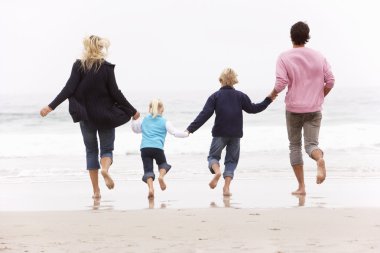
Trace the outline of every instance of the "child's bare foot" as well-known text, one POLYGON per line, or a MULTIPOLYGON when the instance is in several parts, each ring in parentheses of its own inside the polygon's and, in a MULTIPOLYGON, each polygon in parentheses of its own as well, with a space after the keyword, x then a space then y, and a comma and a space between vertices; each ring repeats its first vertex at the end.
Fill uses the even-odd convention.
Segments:
POLYGON ((223 196, 228 197, 230 197, 232 195, 229 188, 227 187, 223 187, 223 196))
POLYGON ((154 189, 152 188, 153 189, 149 189, 148 195, 148 199, 153 199, 154 197, 154 189))
POLYGON ((165 185, 164 177, 161 177, 161 175, 158 179, 161 190, 164 191, 166 188, 166 183, 165 185))
POLYGON ((101 169, 101 173, 104 178, 106 185, 109 189, 113 189, 114 187, 114 182, 109 174, 107 170, 103 169, 101 169))
POLYGON ((154 207, 154 198, 149 198, 148 196, 148 202, 149 200, 148 204, 149 202, 149 209, 153 209, 154 207))
POLYGON ((325 162, 323 158, 320 158, 317 162, 317 167, 318 165, 317 172, 316 183, 319 184, 320 184, 324 181, 326 177, 326 173, 325 162))
POLYGON ((220 171, 219 173, 215 173, 215 174, 212 180, 210 181, 209 186, 212 190, 213 189, 216 187, 219 180, 221 176, 221 175, 220 171))

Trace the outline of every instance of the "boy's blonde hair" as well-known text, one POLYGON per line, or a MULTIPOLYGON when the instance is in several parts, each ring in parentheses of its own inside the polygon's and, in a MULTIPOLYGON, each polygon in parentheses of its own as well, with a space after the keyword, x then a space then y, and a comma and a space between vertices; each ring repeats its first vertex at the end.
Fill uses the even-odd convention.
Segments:
POLYGON ((110 43, 107 39, 99 37, 99 36, 92 35, 84 38, 83 43, 84 47, 83 54, 81 61, 82 68, 86 71, 92 69, 95 65, 95 69, 98 70, 100 66, 104 61, 105 57, 106 59, 108 49, 110 45, 110 43))
POLYGON ((164 106, 162 101, 159 99, 154 99, 150 102, 149 107, 149 112, 153 117, 154 119, 157 115, 161 115, 162 114, 164 110, 164 106))
POLYGON ((223 70, 219 78, 219 80, 222 85, 223 86, 227 86, 225 85, 231 86, 236 85, 234 84, 238 83, 237 76, 236 72, 232 69, 231 68, 227 68, 223 70))

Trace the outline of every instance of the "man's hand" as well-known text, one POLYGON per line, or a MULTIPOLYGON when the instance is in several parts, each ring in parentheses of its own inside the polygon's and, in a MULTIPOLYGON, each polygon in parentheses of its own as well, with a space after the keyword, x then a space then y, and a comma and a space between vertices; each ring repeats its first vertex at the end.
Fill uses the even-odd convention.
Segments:
POLYGON ((43 117, 47 116, 52 110, 49 106, 47 106, 43 107, 40 111, 40 115, 43 117))
POLYGON ((329 88, 325 86, 324 89, 324 97, 326 97, 331 90, 333 88, 329 88))

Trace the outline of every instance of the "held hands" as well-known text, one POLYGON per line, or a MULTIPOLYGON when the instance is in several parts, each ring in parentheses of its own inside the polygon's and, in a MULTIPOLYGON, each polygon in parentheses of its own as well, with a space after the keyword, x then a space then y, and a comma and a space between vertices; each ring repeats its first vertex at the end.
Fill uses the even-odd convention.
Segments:
POLYGON ((40 111, 40 115, 43 117, 47 116, 52 110, 49 106, 47 106, 43 107, 40 111))
POLYGON ((274 88, 272 91, 268 96, 272 101, 274 101, 278 95, 278 93, 274 88))

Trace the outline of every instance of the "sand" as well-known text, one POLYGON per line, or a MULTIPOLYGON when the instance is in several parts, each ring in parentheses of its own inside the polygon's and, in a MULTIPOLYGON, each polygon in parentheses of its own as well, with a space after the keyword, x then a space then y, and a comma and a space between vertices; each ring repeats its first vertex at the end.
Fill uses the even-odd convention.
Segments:
POLYGON ((119 211, 76 211, 22 212, 0 212, 0 252, 185 252, 193 253, 207 252, 316 252, 380 252, 380 209, 374 208, 339 209, 305 208, 246 209, 226 208, 206 208, 204 209, 154 209, 119 211))

